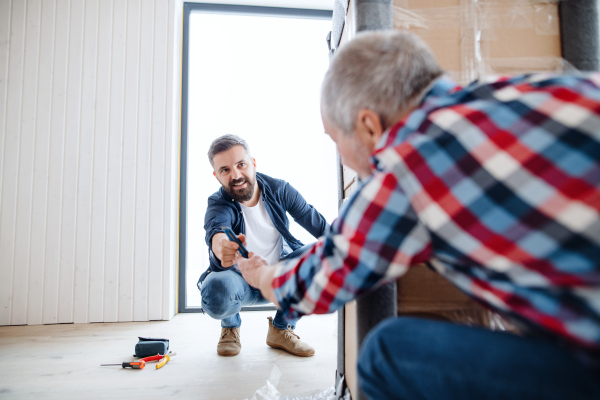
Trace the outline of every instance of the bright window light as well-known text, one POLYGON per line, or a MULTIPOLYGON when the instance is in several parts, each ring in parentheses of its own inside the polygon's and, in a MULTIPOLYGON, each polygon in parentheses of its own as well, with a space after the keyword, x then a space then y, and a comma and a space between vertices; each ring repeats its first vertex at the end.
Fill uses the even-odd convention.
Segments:
MULTIPOLYGON (((208 197, 220 187, 208 161, 207 152, 211 141, 224 134, 236 134, 246 140, 257 163, 257 171, 288 181, 331 223, 337 214, 336 146, 324 132, 320 118, 319 101, 320 84, 328 65, 328 53, 325 39, 332 21, 315 19, 206 13, 196 12, 190 15, 188 111, 188 167, 187 171, 188 219, 186 266, 187 307, 201 307, 201 299, 196 284, 201 273, 208 268, 208 250, 205 243, 204 218, 208 197)), ((292 234, 306 244, 314 242, 314 238, 290 218, 292 234)))

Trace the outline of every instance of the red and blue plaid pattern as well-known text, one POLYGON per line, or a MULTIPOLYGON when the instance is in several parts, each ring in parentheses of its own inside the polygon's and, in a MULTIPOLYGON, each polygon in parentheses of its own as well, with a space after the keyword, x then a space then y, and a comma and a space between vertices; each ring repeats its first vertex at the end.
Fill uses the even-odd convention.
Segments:
POLYGON ((600 348, 600 74, 581 76, 535 74, 474 83, 462 89, 446 78, 439 79, 425 97, 419 108, 385 134, 373 158, 373 175, 363 183, 326 234, 311 250, 300 258, 279 265, 273 285, 280 306, 290 316, 333 312, 349 300, 388 281, 396 280, 414 263, 425 262, 468 294, 494 309, 591 349, 600 348))

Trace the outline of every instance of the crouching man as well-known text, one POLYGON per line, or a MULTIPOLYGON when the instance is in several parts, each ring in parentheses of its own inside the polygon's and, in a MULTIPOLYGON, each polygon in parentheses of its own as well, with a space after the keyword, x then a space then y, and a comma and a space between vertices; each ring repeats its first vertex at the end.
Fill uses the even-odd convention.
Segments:
POLYGON ((370 399, 600 399, 600 74, 578 75, 536 74, 485 79, 462 88, 445 76, 428 48, 415 36, 405 32, 362 33, 338 50, 322 83, 321 108, 325 130, 335 142, 344 163, 356 170, 364 181, 322 239, 300 257, 269 267, 269 261, 257 256, 238 262, 246 280, 279 306, 284 315, 292 319, 307 314, 332 312, 357 296, 402 276, 412 265, 424 262, 477 301, 527 327, 521 335, 417 318, 395 318, 382 323, 364 340, 358 364, 359 384, 370 399))
MULTIPOLYGON (((263 257, 272 264, 285 259, 298 256, 307 248, 290 233, 286 211, 305 229, 316 238, 322 235, 329 226, 323 216, 312 206, 287 182, 256 172, 256 160, 251 157, 248 145, 244 140, 234 135, 223 135, 212 142, 208 154, 209 160, 214 170, 213 174, 223 186, 209 198, 205 218, 206 242, 209 248, 210 266, 201 276, 198 283, 201 292, 203 308, 210 317, 221 320, 222 331, 217 347, 218 354, 225 356, 235 356, 241 351, 240 331, 241 319, 239 314, 241 307, 269 303, 261 294, 259 290, 245 282, 236 263, 238 244, 229 240, 223 231, 222 226, 231 227, 248 250, 263 257)), ((300 317, 284 318, 282 311, 277 311, 274 319, 270 317, 266 345, 287 351, 297 356, 312 356, 315 350, 303 341, 293 332, 300 317)))

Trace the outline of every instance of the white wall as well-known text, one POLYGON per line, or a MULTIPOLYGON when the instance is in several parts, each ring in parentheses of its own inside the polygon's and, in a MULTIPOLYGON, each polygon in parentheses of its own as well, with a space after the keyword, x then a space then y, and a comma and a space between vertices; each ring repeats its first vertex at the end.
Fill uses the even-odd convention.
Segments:
POLYGON ((174 316, 176 305, 180 73, 182 1, 178 0, 0 0, 0 325, 136 321, 168 319, 174 316))

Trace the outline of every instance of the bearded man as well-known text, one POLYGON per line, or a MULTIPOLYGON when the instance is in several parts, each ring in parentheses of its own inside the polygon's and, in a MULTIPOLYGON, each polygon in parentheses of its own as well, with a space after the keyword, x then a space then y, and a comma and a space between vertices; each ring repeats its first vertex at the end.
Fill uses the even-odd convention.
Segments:
MULTIPOLYGON (((241 307, 268 303, 259 290, 249 285, 244 279, 236 263, 237 244, 229 240, 221 227, 231 227, 248 250, 265 258, 271 263, 301 255, 307 247, 289 232, 289 222, 286 212, 300 225, 316 238, 321 237, 329 226, 324 218, 313 206, 309 205, 298 191, 285 181, 256 172, 256 160, 251 157, 248 145, 242 138, 229 134, 215 139, 210 146, 208 157, 213 169, 213 174, 222 185, 220 189, 209 197, 205 218, 206 242, 209 248, 210 266, 200 277, 198 284, 201 293, 203 310, 212 318, 221 320, 222 331, 217 347, 218 354, 224 356, 235 356, 241 351, 240 331, 241 319, 239 314, 241 307)), ((301 340, 293 331, 299 318, 284 319, 282 312, 278 310, 274 319, 270 317, 266 345, 287 351, 295 356, 312 356, 315 350, 301 340)))

